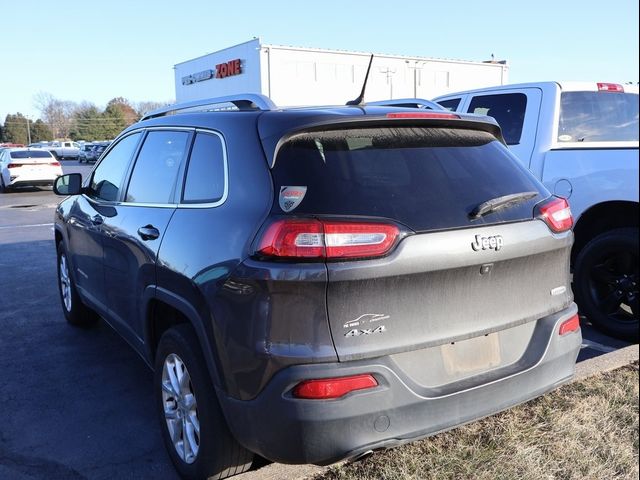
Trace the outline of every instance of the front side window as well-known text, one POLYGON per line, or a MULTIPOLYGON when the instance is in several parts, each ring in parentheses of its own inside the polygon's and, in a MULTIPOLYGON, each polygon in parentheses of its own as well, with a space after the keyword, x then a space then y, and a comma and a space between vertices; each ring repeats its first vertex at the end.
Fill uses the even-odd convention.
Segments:
POLYGON ((140 139, 141 133, 136 133, 126 137, 119 141, 103 160, 99 164, 94 171, 89 188, 89 196, 96 199, 106 201, 117 201, 119 198, 127 168, 140 139))
POLYGON ((501 128, 505 142, 509 145, 515 145, 520 142, 524 121, 527 98, 525 94, 521 93, 507 93, 503 94, 474 96, 468 109, 468 113, 490 116, 494 118, 501 128))
POLYGON ((125 202, 163 204, 173 203, 179 170, 186 153, 190 133, 182 131, 152 131, 146 137, 135 164, 127 192, 125 202))
POLYGON ((189 161, 183 197, 183 203, 213 203, 223 199, 225 188, 225 178, 224 151, 221 138, 216 134, 198 133, 196 136, 189 161))

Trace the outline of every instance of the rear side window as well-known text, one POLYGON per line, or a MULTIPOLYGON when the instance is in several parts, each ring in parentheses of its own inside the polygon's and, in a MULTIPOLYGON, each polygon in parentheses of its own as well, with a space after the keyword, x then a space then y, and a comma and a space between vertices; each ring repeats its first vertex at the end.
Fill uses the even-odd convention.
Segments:
POLYGON ((164 204, 173 203, 179 170, 185 155, 190 133, 182 131, 152 131, 146 137, 135 164, 126 195, 126 202, 164 204))
POLYGON ((452 99, 440 101, 436 102, 444 108, 450 111, 456 111, 459 105, 461 100, 460 98, 455 98, 457 99, 452 99))
MULTIPOLYGON (((404 224, 416 231, 456 228, 474 225, 531 219, 534 205, 548 194, 544 188, 510 153, 494 136, 484 132, 441 128, 403 127, 342 130, 299 134, 288 141, 279 150, 272 173, 275 192, 281 192, 287 187, 307 187, 303 199, 291 213, 306 215, 366 216, 388 218, 404 224), (469 213, 482 202, 504 195, 531 191, 538 192, 538 196, 507 209, 500 210, 475 220, 469 219, 469 213)), ((277 194, 272 209, 273 214, 283 214, 277 194)))
POLYGON ((527 101, 526 95, 521 93, 503 94, 474 96, 472 100, 467 112, 471 113, 490 116, 494 118, 501 128, 505 142, 509 145, 514 145, 519 143, 521 137, 527 101))
POLYGON ((561 94, 561 104, 558 137, 558 142, 589 142, 612 141, 639 141, 639 108, 638 95, 625 93, 601 92, 584 91, 586 92, 565 92, 561 94))
POLYGON ((223 198, 225 190, 225 154, 221 138, 217 134, 197 133, 191 153, 186 177, 183 198, 183 203, 214 203, 219 201, 223 198))
POLYGON ((90 184, 89 195, 97 199, 105 201, 118 201, 124 179, 129 163, 138 144, 141 133, 135 133, 120 140, 100 162, 94 171, 90 184))

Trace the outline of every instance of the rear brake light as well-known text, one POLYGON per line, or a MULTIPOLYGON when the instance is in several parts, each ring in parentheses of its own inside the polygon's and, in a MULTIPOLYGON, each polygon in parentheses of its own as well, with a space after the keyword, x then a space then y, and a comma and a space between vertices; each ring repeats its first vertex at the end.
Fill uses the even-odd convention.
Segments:
POLYGON ((259 243, 258 253, 265 256, 285 258, 325 258, 329 259, 352 258, 367 258, 383 256, 389 252, 396 242, 400 234, 399 228, 392 224, 365 222, 344 222, 309 219, 284 219, 273 222, 266 230, 259 243))
POLYGON ((18 168, 23 166, 23 164, 15 163, 9 163, 7 166, 7 168, 11 169, 12 168, 18 168))
POLYGON ((553 232, 560 233, 571 229, 573 225, 573 219, 569 205, 565 198, 552 197, 549 201, 538 206, 538 214, 539 218, 543 219, 548 226, 553 232))
POLYGON ((367 389, 377 387, 378 383, 374 377, 370 374, 363 374, 354 376, 301 381, 293 390, 293 396, 297 398, 322 400, 323 399, 333 399, 341 397, 353 391, 367 389))
POLYGON ((578 314, 576 314, 561 324, 559 330, 559 334, 560 336, 579 330, 580 326, 578 314))
POLYGON ((624 93, 624 89, 622 85, 618 84, 608 83, 597 83, 598 91, 615 92, 624 93))
POLYGON ((420 118, 441 119, 460 119, 460 116, 450 113, 428 112, 396 112, 392 113, 389 113, 385 116, 388 118, 395 118, 416 119, 420 118))
POLYGON ((60 166, 60 163, 56 161, 52 162, 49 162, 49 165, 54 166, 60 166))

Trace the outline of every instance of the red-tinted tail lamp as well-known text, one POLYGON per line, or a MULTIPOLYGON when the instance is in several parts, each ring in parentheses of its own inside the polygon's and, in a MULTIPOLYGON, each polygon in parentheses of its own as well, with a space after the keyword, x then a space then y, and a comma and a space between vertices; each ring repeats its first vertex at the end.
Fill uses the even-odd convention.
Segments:
POLYGON ((618 84, 610 83, 597 83, 598 90, 600 91, 611 92, 624 93, 624 89, 622 85, 618 84))
POLYGON ((429 112, 393 112, 386 115, 387 118, 408 119, 460 119, 460 116, 451 113, 429 112))
POLYGON ((54 166, 60 166, 60 163, 56 161, 52 161, 54 162, 49 162, 49 165, 54 166))
POLYGON ((574 332, 580 329, 580 325, 579 318, 578 314, 576 314, 561 324, 559 330, 559 335, 562 336, 569 333, 574 332))
POLYGON ((258 245, 257 253, 268 257, 314 259, 339 259, 370 258, 382 256, 388 253, 400 235, 400 230, 396 225, 384 223, 318 220, 314 219, 281 219, 271 223, 262 236, 258 245))
POLYGON ((7 166, 7 168, 11 169, 12 168, 18 168, 23 166, 23 164, 17 163, 9 163, 7 166))
POLYGON ((376 379, 370 374, 361 374, 352 376, 322 379, 305 380, 295 386, 292 393, 295 398, 322 400, 339 398, 349 393, 354 391, 373 388, 379 385, 376 379))
POLYGON ((556 197, 550 197, 552 198, 537 206, 538 213, 538 217, 545 221, 545 222, 552 231, 556 233, 560 233, 571 229, 573 225, 573 218, 567 199, 556 197))

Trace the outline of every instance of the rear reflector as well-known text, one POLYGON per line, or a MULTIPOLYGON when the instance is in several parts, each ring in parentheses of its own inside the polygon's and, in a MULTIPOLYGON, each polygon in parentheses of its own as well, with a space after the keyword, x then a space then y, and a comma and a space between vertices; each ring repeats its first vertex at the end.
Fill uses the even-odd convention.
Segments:
POLYGON ((613 92, 624 93, 624 89, 622 85, 618 84, 608 83, 597 83, 598 90, 600 91, 613 92))
POLYGON ((560 233, 571 229, 573 225, 573 219, 569 205, 566 199, 557 197, 552 197, 550 200, 538 206, 538 214, 539 218, 542 218, 551 230, 556 233, 560 233))
POLYGON ((560 336, 576 331, 580 329, 579 317, 577 313, 569 319, 565 321, 560 325, 559 332, 560 336))
POLYGON ((450 113, 428 112, 397 112, 393 113, 389 113, 385 116, 388 118, 411 119, 426 119, 460 119, 460 116, 450 113))
POLYGON ((370 374, 364 374, 354 376, 301 381, 293 390, 293 396, 297 398, 322 400, 325 399, 333 399, 341 397, 353 391, 367 389, 377 387, 378 383, 374 377, 370 374))
POLYGON ((387 254, 394 245, 400 234, 398 227, 392 224, 364 222, 343 222, 309 219, 282 219, 274 222, 266 230, 260 241, 258 248, 258 253, 265 256, 285 258, 321 259, 362 258, 378 257, 387 254))

